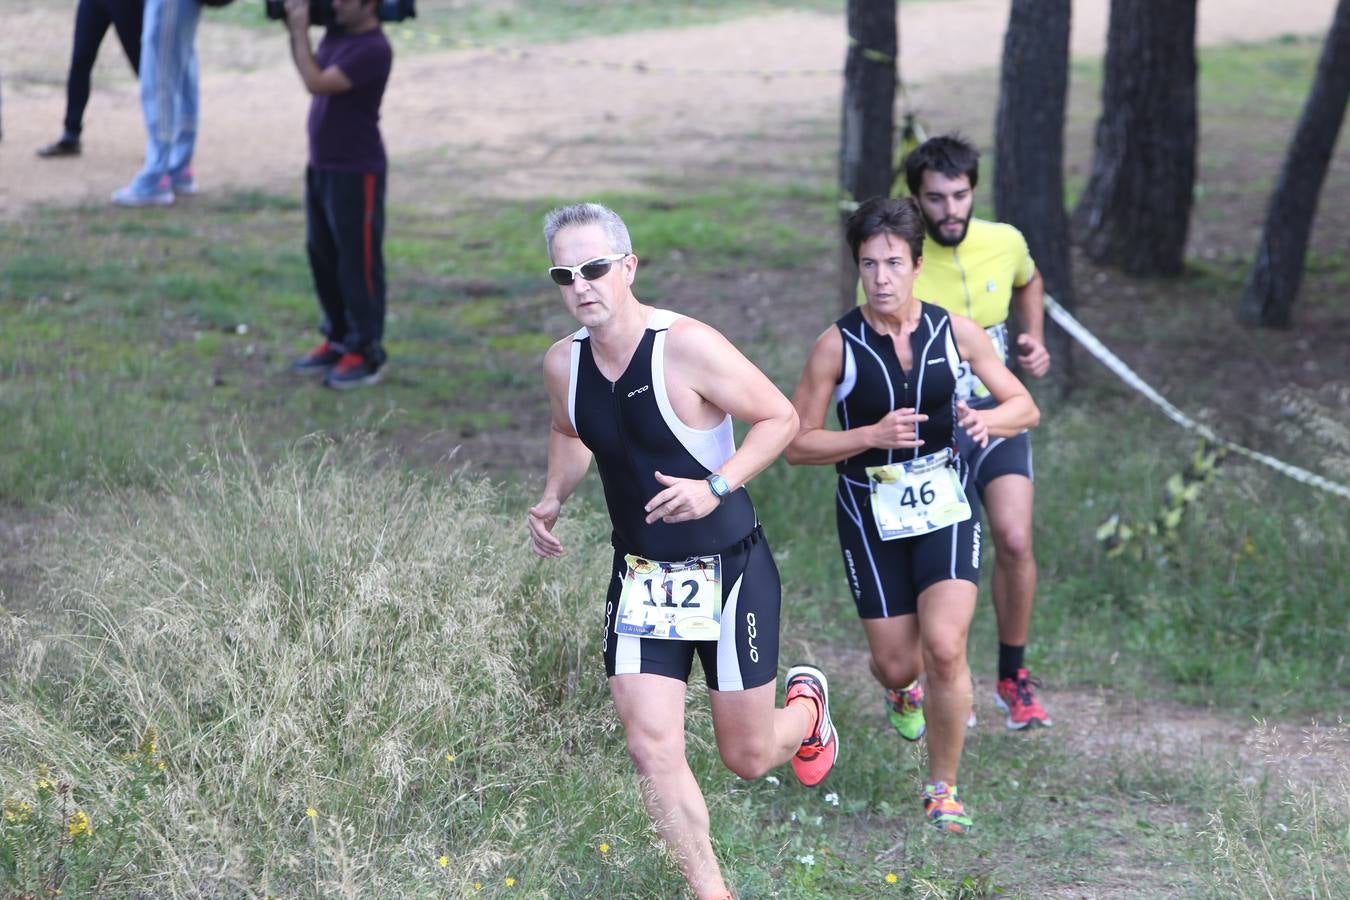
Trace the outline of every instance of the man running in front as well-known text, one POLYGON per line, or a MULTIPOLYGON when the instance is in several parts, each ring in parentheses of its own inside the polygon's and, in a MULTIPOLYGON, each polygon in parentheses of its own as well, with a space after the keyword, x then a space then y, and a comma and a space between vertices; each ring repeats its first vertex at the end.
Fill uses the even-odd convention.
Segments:
POLYGON ((780 593, 779 574, 744 485, 778 456, 797 432, 797 415, 783 394, 721 334, 702 322, 640 303, 632 290, 639 261, 622 218, 602 205, 589 203, 555 209, 545 217, 544 235, 563 302, 583 327, 547 350, 543 370, 551 407, 547 479, 541 499, 529 512, 528 523, 535 553, 557 558, 565 549, 552 530, 567 499, 596 459, 613 528, 613 574, 606 599, 603 653, 611 691, 651 818, 697 898, 730 898, 711 844, 707 806, 685 757, 684 704, 693 658, 697 653, 707 682, 716 740, 723 763, 740 777, 754 780, 789 759, 800 782, 814 787, 828 775, 838 755, 824 674, 813 666, 795 666, 786 673, 786 706, 775 709, 780 593), (733 444, 732 417, 750 425, 740 449, 733 444))

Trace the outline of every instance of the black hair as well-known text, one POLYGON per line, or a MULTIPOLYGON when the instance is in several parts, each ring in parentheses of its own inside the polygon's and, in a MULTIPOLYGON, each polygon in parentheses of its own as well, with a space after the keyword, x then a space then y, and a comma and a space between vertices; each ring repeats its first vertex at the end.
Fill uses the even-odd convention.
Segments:
POLYGON ((924 239, 924 222, 917 202, 911 197, 898 198, 874 197, 861 204, 845 223, 845 235, 856 265, 861 244, 877 234, 891 234, 904 240, 909 246, 912 260, 916 262, 921 257, 924 239))
POLYGON ((958 134, 939 136, 926 140, 907 155, 904 161, 906 182, 911 194, 917 197, 921 188, 924 172, 933 170, 951 179, 963 175, 967 176, 972 189, 978 184, 979 153, 971 143, 958 134))

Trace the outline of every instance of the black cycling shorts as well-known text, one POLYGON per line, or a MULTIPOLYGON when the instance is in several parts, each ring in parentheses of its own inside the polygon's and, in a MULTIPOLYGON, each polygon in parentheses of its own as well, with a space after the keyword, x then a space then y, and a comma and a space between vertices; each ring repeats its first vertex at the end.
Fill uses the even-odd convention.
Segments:
POLYGON ((917 613, 918 595, 932 585, 943 580, 964 580, 978 584, 981 536, 979 501, 974 491, 966 490, 972 513, 969 519, 920 536, 883 541, 879 536, 871 508, 871 493, 867 483, 840 476, 836 495, 838 535, 846 573, 860 619, 884 618, 917 613))
POLYGON ((982 495, 990 481, 1005 475, 1021 475, 1034 481, 1030 432, 1024 431, 1012 438, 991 438, 986 446, 982 448, 974 444, 963 429, 957 428, 958 453, 966 460, 969 467, 971 481, 982 495))
POLYGON ((709 690, 744 691, 777 679, 781 585, 778 569, 761 529, 757 526, 750 536, 731 549, 721 551, 722 606, 721 637, 716 641, 669 640, 616 634, 615 621, 627 566, 624 552, 616 547, 606 605, 603 650, 607 676, 642 673, 662 675, 688 682, 695 653, 699 656, 709 690))

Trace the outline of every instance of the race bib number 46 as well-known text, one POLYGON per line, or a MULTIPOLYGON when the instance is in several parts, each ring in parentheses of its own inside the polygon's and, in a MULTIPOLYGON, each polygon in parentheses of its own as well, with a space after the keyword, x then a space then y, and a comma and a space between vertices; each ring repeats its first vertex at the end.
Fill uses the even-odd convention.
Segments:
POLYGON ((866 469, 871 491, 871 509, 881 540, 890 540, 918 536, 969 519, 972 513, 948 450, 915 459, 866 469))
POLYGON ((626 554, 627 571, 624 578, 614 632, 621 635, 673 640, 714 641, 719 640, 721 629, 722 598, 719 555, 699 557, 676 563, 655 561, 626 554))

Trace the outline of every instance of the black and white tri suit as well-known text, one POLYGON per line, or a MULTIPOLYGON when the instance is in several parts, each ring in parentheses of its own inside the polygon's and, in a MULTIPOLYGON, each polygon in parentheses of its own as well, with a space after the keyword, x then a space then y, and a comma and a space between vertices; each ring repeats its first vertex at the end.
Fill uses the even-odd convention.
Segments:
POLYGON ((860 618, 881 618, 916 613, 918 594, 936 582, 957 579, 978 583, 980 555, 980 513, 977 494, 968 482, 968 470, 956 450, 956 384, 961 361, 947 312, 935 305, 922 302, 920 320, 910 339, 912 366, 908 372, 901 367, 891 336, 879 334, 866 321, 859 306, 835 322, 843 337, 843 363, 840 381, 834 393, 840 427, 845 430, 874 424, 894 409, 913 408, 929 418, 916 426, 923 446, 911 449, 869 449, 837 463, 837 527, 846 573, 860 618), (871 490, 866 469, 940 452, 951 447, 958 476, 973 510, 970 519, 921 535, 882 541, 871 508, 871 490))
POLYGON ((681 315, 665 310, 654 310, 628 368, 612 383, 596 367, 586 327, 573 334, 568 401, 570 424, 595 457, 613 527, 613 576, 607 596, 603 648, 607 675, 654 673, 687 681, 697 651, 710 689, 733 692, 757 687, 777 678, 780 593, 780 577, 748 493, 743 487, 726 496, 709 516, 683 523, 646 523, 645 503, 665 488, 655 478, 656 470, 673 477, 703 479, 718 469, 736 450, 730 415, 712 429, 694 429, 679 419, 669 401, 664 375, 664 352, 668 329, 681 315), (680 562, 693 557, 720 554, 722 585, 721 633, 718 641, 667 640, 616 634, 615 623, 626 568, 625 553, 655 561, 680 562))

